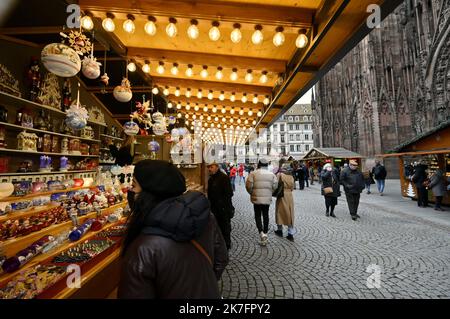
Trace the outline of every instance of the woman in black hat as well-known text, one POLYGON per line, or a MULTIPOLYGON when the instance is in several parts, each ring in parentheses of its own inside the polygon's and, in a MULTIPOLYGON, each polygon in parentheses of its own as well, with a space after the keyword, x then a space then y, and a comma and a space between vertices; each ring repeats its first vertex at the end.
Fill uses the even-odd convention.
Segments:
POLYGON ((134 170, 133 189, 136 194, 133 212, 129 219, 128 230, 123 243, 122 251, 123 261, 118 294, 118 298, 155 298, 186 299, 205 298, 209 299, 220 298, 218 282, 228 262, 228 255, 225 243, 214 217, 211 213, 208 199, 200 192, 190 191, 186 192, 185 178, 175 166, 165 161, 145 160, 137 163, 134 170))

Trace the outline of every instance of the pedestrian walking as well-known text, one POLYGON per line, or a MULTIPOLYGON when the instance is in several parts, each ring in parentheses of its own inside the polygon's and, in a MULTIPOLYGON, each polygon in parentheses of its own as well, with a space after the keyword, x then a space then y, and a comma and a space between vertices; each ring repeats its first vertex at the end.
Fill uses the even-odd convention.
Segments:
POLYGON ((145 160, 137 163, 134 169, 133 190, 136 194, 134 208, 129 218, 127 230, 122 246, 121 274, 118 290, 118 298, 125 299, 221 299, 218 282, 228 262, 228 254, 223 237, 217 225, 214 215, 210 212, 208 199, 200 192, 192 191, 186 192, 186 180, 178 169, 169 162, 156 160, 145 160))
POLYGON ((299 181, 299 188, 300 190, 304 190, 305 184, 305 171, 303 165, 300 165, 297 170, 297 177, 299 181))
POLYGON ((310 184, 312 185, 314 184, 315 174, 314 168, 312 164, 311 164, 309 169, 310 179, 311 180, 310 184))
POLYGON ((208 180, 208 188, 207 192, 211 210, 214 215, 226 243, 227 249, 231 249, 231 220, 234 215, 234 208, 232 204, 233 191, 229 177, 220 170, 218 165, 215 161, 207 165, 210 176, 208 180))
POLYGON ((333 168, 331 164, 329 163, 324 165, 321 175, 322 183, 321 189, 321 193, 325 199, 326 212, 326 216, 336 217, 334 213, 335 206, 338 204, 337 198, 341 196, 339 175, 338 170, 333 168))
POLYGON ((237 173, 237 170, 234 164, 230 164, 230 168, 229 173, 230 180, 233 192, 235 191, 235 181, 237 173))
POLYGON ((319 184, 323 183, 322 182, 321 178, 322 168, 321 163, 320 162, 317 170, 318 172, 319 184))
POLYGON ((442 170, 441 169, 437 169, 433 175, 431 176, 428 188, 432 190, 433 194, 435 197, 435 207, 434 209, 438 211, 443 211, 445 210, 441 208, 443 197, 446 191, 444 179, 444 174, 442 170))
POLYGON ((309 179, 310 175, 309 174, 309 170, 306 164, 303 164, 302 166, 304 173, 304 178, 306 187, 310 188, 309 187, 309 179))
POLYGON ((363 174, 364 179, 365 187, 367 191, 367 194, 371 194, 370 188, 372 184, 375 184, 375 182, 373 178, 373 175, 371 171, 364 171, 363 174))
POLYGON ((268 170, 268 161, 263 158, 259 160, 258 169, 250 173, 246 182, 246 190, 251 196, 251 201, 254 206, 255 219, 257 228, 260 236, 260 242, 263 246, 267 244, 267 237, 269 221, 269 208, 272 201, 272 193, 276 190, 278 183, 276 175, 269 171, 268 170), (263 220, 262 224, 261 216, 263 220))
POLYGON ((386 168, 381 163, 378 159, 375 165, 372 170, 372 173, 376 181, 378 191, 381 197, 383 194, 385 186, 385 181, 387 174, 386 168))
POLYGON ((239 185, 241 185, 241 180, 243 180, 245 185, 245 180, 244 173, 245 169, 244 164, 241 163, 239 166, 238 172, 239 178, 239 185))
POLYGON ((356 160, 351 160, 348 167, 343 169, 340 177, 340 181, 344 188, 348 205, 352 220, 356 220, 361 217, 357 214, 360 198, 360 194, 365 188, 363 175, 358 169, 358 164, 356 160))
POLYGON ((294 185, 294 179, 292 175, 292 169, 288 163, 284 163, 280 161, 280 169, 278 175, 278 187, 282 186, 282 190, 281 194, 277 197, 276 202, 276 216, 275 216, 277 227, 275 234, 283 238, 283 225, 288 226, 288 234, 286 238, 291 241, 294 241, 294 216, 295 218, 294 209, 294 202, 292 193, 294 185))
POLYGON ((427 166, 423 163, 418 163, 415 167, 414 171, 414 175, 412 177, 412 181, 415 185, 418 193, 418 207, 422 207, 423 208, 428 207, 428 193, 427 189, 428 183, 428 179, 426 169, 427 171, 427 166))

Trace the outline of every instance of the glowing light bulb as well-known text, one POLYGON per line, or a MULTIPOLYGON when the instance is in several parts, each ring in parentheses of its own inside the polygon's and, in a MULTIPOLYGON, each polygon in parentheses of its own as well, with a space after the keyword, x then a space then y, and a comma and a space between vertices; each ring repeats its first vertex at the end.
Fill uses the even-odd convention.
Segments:
POLYGON ((200 73, 201 77, 206 78, 208 77, 208 73, 207 68, 209 68, 205 65, 204 64, 202 71, 200 73))
POLYGON ((201 99, 203 97, 202 92, 202 91, 200 88, 197 93, 197 98, 201 99))
POLYGON ((132 62, 130 62, 127 66, 128 71, 133 72, 137 71, 136 70, 136 64, 132 62))
POLYGON ((191 97, 191 93, 190 89, 187 89, 185 95, 187 98, 191 97))
POLYGON ((174 93, 175 95, 175 96, 179 97, 180 95, 180 89, 177 87, 174 93))
POLYGON ((253 113, 250 109, 248 112, 248 116, 252 116, 253 114, 253 113))
POLYGON ((188 69, 187 67, 185 74, 187 75, 185 76, 191 77, 193 76, 193 72, 192 68, 193 66, 192 64, 188 64, 188 69))
POLYGON ((256 104, 258 103, 258 97, 255 95, 252 100, 253 103, 256 104))
POLYGON ((269 105, 270 103, 270 101, 267 95, 263 101, 264 106, 265 105, 269 105))
POLYGON ((214 119, 215 122, 218 122, 219 120, 218 116, 217 118, 216 116, 214 119))
POLYGON ((261 25, 257 25, 256 24, 254 33, 252 35, 252 43, 256 45, 258 45, 262 43, 264 38, 262 31, 261 33, 262 27, 261 25))
POLYGON ((197 39, 199 36, 199 30, 197 26, 198 22, 197 20, 193 19, 191 20, 191 24, 189 27, 187 31, 188 37, 193 40, 197 39))
POLYGON ((226 122, 226 118, 224 116, 222 119, 222 122, 226 122))
POLYGON ((285 37, 283 33, 284 29, 283 27, 278 27, 276 30, 276 32, 273 38, 273 44, 277 47, 281 46, 285 41, 285 37))
POLYGON ((245 120, 244 123, 245 124, 247 125, 248 124, 248 120, 245 120))
POLYGON ((234 91, 230 97, 230 101, 234 102, 235 100, 235 94, 234 91))
POLYGON ((235 112, 235 109, 230 109, 230 113, 232 116, 235 112))
POLYGON ((267 71, 263 71, 261 76, 259 80, 260 83, 267 83, 268 79, 267 75, 267 71))
POLYGON ((244 111, 242 108, 239 112, 239 115, 242 115, 240 116, 244 115, 244 111))
POLYGON ((169 23, 166 27, 166 34, 170 37, 172 38, 176 36, 178 31, 176 25, 177 20, 173 18, 169 18, 169 23))
POLYGON ((215 113, 217 112, 217 108, 215 106, 212 108, 212 112, 215 113))
POLYGON ((230 75, 230 79, 233 81, 236 81, 238 78, 237 70, 238 69, 234 68, 233 67, 232 72, 230 75))
POLYGON ((178 67, 178 63, 174 63, 172 68, 171 69, 171 74, 175 76, 179 73, 178 67))
POLYGON ((104 19, 103 19, 102 23, 102 27, 108 32, 113 32, 115 29, 115 24, 111 16, 109 16, 104 19))
POLYGON ((240 30, 240 26, 241 27, 239 23, 235 23, 233 26, 234 28, 230 35, 231 41, 234 43, 238 43, 240 42, 242 38, 242 34, 240 30))
POLYGON ((222 114, 225 114, 226 113, 226 109, 224 108, 221 109, 222 114))
POLYGON ((165 71, 164 64, 163 62, 159 62, 159 64, 156 70, 158 72, 156 73, 163 74, 165 71))
POLYGON ((234 121, 234 119, 232 117, 230 120, 230 123, 233 123, 234 121))
POLYGON ((207 119, 209 122, 211 120, 211 116, 208 116, 207 119))
POLYGON ((246 94, 244 93, 241 99, 242 102, 245 103, 246 103, 248 99, 247 98, 246 94))
POLYGON ((262 116, 262 112, 260 111, 258 111, 257 114, 258 117, 261 117, 262 116))
POLYGON ((156 26, 154 22, 157 20, 154 17, 150 16, 148 17, 149 21, 145 24, 144 29, 145 31, 148 35, 153 36, 155 35, 157 30, 156 31, 156 26))
POLYGON ((220 31, 218 27, 220 25, 219 22, 215 21, 213 22, 212 23, 213 26, 212 26, 209 31, 209 37, 212 41, 216 41, 220 39, 221 33, 220 35, 220 31))
POLYGON ((128 19, 124 21, 123 26, 124 31, 130 34, 134 33, 135 29, 135 25, 133 21, 134 19, 135 18, 131 15, 127 15, 128 19))
POLYGON ((177 109, 181 109, 182 107, 180 103, 177 104, 177 109))
POLYGON ((213 97, 213 92, 210 90, 207 96, 208 99, 211 100, 212 100, 214 96, 213 97))
POLYGON ((224 101, 225 100, 225 96, 223 90, 219 96, 219 99, 220 101, 224 101))
POLYGON ((190 105, 188 103, 185 108, 187 109, 185 110, 190 110, 190 105))
POLYGON ((204 112, 208 112, 208 107, 206 106, 204 106, 203 110, 204 112))
POLYGON ((178 118, 181 118, 182 116, 181 112, 180 114, 179 112, 177 115, 178 118))
POLYGON ((222 70, 223 68, 219 66, 218 69, 218 70, 215 75, 216 79, 220 80, 224 77, 223 76, 222 70))
POLYGON ((92 30, 94 26, 94 24, 91 17, 88 15, 86 15, 82 17, 80 21, 83 28, 87 30, 92 30))
POLYGON ((163 94, 166 96, 168 96, 170 93, 168 88, 167 87, 163 90, 163 94))
POLYGON ((169 109, 173 108, 173 105, 170 101, 167 105, 167 106, 169 109))
POLYGON ((308 42, 308 38, 305 33, 306 33, 306 30, 302 29, 301 29, 295 43, 297 48, 304 48, 307 46, 308 42))
POLYGON ((241 123, 241 119, 238 119, 237 122, 239 125, 241 123))
POLYGON ((256 125, 257 122, 255 120, 251 123, 254 125, 256 125))
POLYGON ((199 111, 199 107, 197 104, 194 108, 195 111, 199 111))
POLYGON ((253 79, 252 70, 249 69, 246 74, 245 79, 245 81, 250 83, 251 81, 252 83, 253 79))
POLYGON ((150 66, 148 61, 146 61, 146 62, 142 67, 142 71, 145 73, 149 73, 150 71, 150 66))
POLYGON ((156 95, 157 93, 158 95, 159 91, 157 87, 155 87, 152 89, 152 93, 156 95))

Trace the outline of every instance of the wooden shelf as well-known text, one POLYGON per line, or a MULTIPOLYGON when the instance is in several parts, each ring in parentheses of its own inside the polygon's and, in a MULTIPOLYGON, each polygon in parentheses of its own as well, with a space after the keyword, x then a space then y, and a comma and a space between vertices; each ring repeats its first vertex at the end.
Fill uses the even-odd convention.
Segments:
POLYGON ((82 157, 99 158, 99 155, 75 155, 71 154, 55 153, 37 152, 33 151, 29 151, 12 149, 0 148, 0 152, 4 152, 21 153, 25 153, 31 155, 40 155, 57 156, 76 157, 82 157))
POLYGON ((7 123, 3 122, 0 122, 0 127, 1 125, 12 128, 18 131, 28 131, 40 133, 53 135, 70 138, 71 139, 76 139, 88 141, 98 143, 102 141, 89 138, 84 138, 71 135, 64 134, 52 132, 53 131, 47 131, 33 128, 29 128, 14 124, 7 123))
POLYGON ((26 195, 23 196, 9 197, 4 198, 0 199, 0 202, 8 202, 19 201, 25 199, 33 198, 36 197, 49 195, 57 193, 64 193, 68 192, 81 190, 85 189, 89 189, 97 186, 86 186, 84 187, 70 188, 61 190, 57 190, 44 192, 40 192, 26 195))
POLYGON ((110 149, 106 148, 100 148, 100 150, 106 151, 110 151, 110 149))
MULTIPOLYGON (((30 101, 4 92, 0 92, 0 103, 15 107, 22 107, 26 106, 34 108, 38 108, 47 110, 56 114, 64 115, 65 117, 66 113, 65 112, 59 109, 49 106, 30 101)), ((106 124, 88 120, 88 123, 106 127, 108 126, 106 124)))
POLYGON ((3 176, 21 176, 40 175, 47 175, 66 174, 86 173, 98 172, 96 171, 98 170, 75 170, 71 171, 62 171, 42 172, 30 172, 22 173, 18 172, 14 173, 0 173, 0 177, 3 176))
POLYGON ((59 206, 59 204, 53 204, 50 202, 49 204, 42 206, 33 207, 29 209, 11 212, 5 215, 1 216, 0 217, 0 223, 4 222, 8 220, 16 220, 21 218, 25 218, 33 215, 59 206))
POLYGON ((104 134, 100 134, 100 136, 101 136, 117 140, 123 141, 125 139, 121 138, 112 136, 104 134))
MULTIPOLYGON (((2 244, 2 248, 7 252, 7 257, 10 257, 21 250, 24 249, 37 240, 48 234, 57 235, 63 231, 72 229, 72 220, 63 223, 50 226, 39 231, 26 236, 14 238, 6 241, 2 244)), ((56 249, 44 254, 41 254, 35 257, 23 267, 12 273, 7 273, 0 275, 0 286, 3 286, 6 282, 10 280, 19 272, 36 265, 50 257, 55 256, 64 251, 80 243, 81 242, 94 236, 98 233, 115 225, 124 220, 113 223, 109 223, 99 231, 90 231, 78 241, 74 242, 69 242, 56 249)), ((126 200, 118 204, 106 208, 101 211, 102 216, 111 212, 118 208, 123 207, 127 204, 126 200)), ((90 218, 96 218, 97 214, 95 211, 84 216, 77 217, 80 225, 90 218)))

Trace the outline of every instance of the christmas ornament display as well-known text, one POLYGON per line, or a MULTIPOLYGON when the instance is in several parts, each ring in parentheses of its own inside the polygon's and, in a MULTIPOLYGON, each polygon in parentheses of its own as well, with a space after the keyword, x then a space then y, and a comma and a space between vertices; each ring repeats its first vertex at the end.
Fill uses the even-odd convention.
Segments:
POLYGON ((41 85, 40 91, 36 99, 37 102, 47 106, 50 106, 60 110, 61 107, 61 96, 60 87, 58 79, 56 75, 52 73, 47 73, 41 85))
POLYGON ((101 63, 97 62, 96 58, 92 56, 90 57, 85 57, 82 62, 82 71, 83 75, 90 79, 95 79, 99 77, 101 72, 100 67, 101 63))
POLYGON ((115 87, 113 91, 113 95, 117 101, 121 102, 127 102, 131 100, 132 96, 131 85, 128 79, 124 78, 121 83, 121 85, 115 87))
POLYGON ((132 121, 129 121, 125 123, 123 127, 124 129, 124 133, 127 135, 136 135, 139 131, 139 125, 136 123, 132 121))
POLYGON ((48 71, 58 76, 63 77, 73 77, 80 71, 81 67, 81 61, 77 53, 71 48, 61 43, 53 43, 44 47, 41 53, 41 61, 48 71))

